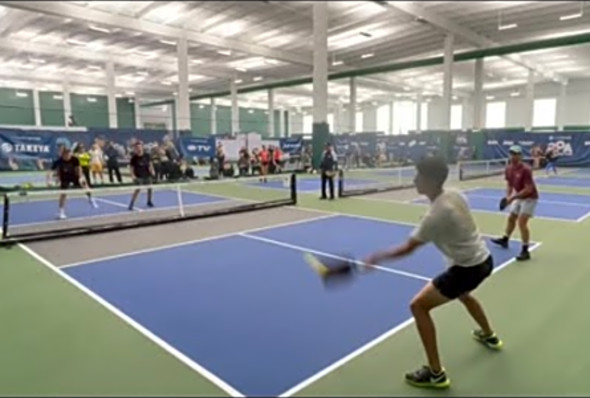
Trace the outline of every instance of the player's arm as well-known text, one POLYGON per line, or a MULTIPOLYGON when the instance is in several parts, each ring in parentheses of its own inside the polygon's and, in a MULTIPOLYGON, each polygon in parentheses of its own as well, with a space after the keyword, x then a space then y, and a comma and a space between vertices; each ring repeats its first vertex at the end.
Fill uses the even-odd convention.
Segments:
POLYGON ((368 265, 378 265, 379 263, 396 260, 400 258, 404 257, 413 253, 416 249, 425 244, 426 243, 414 237, 410 237, 406 242, 398 246, 375 253, 369 256, 365 259, 364 263, 368 265))
POLYGON ((50 186, 53 180, 58 177, 57 169, 58 167, 58 160, 54 160, 49 171, 48 172, 46 178, 47 185, 50 186))

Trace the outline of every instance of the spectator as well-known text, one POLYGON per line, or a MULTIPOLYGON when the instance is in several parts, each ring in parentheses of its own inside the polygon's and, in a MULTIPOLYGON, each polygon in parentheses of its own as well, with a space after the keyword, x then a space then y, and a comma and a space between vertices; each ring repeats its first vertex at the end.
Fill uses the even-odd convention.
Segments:
POLYGON ((120 171, 119 160, 119 156, 120 156, 119 152, 112 141, 108 141, 105 151, 107 168, 108 172, 109 178, 110 183, 114 183, 114 179, 113 174, 115 175, 118 183, 122 183, 122 179, 120 171))
POLYGON ((330 196, 330 200, 335 200, 334 185, 334 178, 336 173, 337 167, 337 156, 331 144, 328 143, 324 152, 323 151, 322 159, 320 164, 321 176, 321 199, 323 200, 327 199, 326 190, 326 185, 329 185, 330 196))
POLYGON ((240 176, 245 176, 248 174, 250 167, 250 156, 246 147, 242 147, 239 152, 238 167, 240 176))

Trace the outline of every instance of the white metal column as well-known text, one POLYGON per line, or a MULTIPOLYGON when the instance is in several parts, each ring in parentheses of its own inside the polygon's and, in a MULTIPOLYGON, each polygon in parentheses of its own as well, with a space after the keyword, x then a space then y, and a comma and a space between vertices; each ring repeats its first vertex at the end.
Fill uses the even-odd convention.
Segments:
POLYGON ((188 42, 185 36, 178 39, 177 46, 178 68, 178 79, 179 83, 178 88, 177 106, 176 113, 178 130, 191 130, 190 100, 189 93, 189 81, 188 42))
POLYGON ((317 1, 313 3, 313 41, 314 45, 313 58, 313 122, 314 124, 327 122, 328 96, 328 59, 327 42, 328 20, 328 7, 326 1, 317 1))
POLYGON ((106 64, 106 68, 107 98, 108 104, 109 126, 111 128, 118 128, 117 107, 116 95, 115 74, 115 69, 113 61, 109 60, 106 64))
POLYGON ((444 43, 444 60, 443 91, 443 110, 442 114, 443 116, 441 126, 444 130, 450 130, 450 121, 452 97, 453 71, 453 57, 454 37, 452 34, 448 34, 445 38, 444 43))
POLYGON ((389 104, 389 134, 395 134, 394 131, 394 106, 395 102, 393 101, 392 100, 389 104))
MULTIPOLYGON (((474 84, 473 107, 473 126, 475 130, 481 130, 484 126, 484 98, 483 94, 484 72, 484 58, 480 58, 476 59, 475 66, 475 80, 474 84)), ((466 109, 463 110, 466 112, 466 109)))
POLYGON ((286 116, 287 110, 285 109, 280 109, 279 112, 280 127, 279 128, 280 137, 286 137, 286 116))
POLYGON ((422 108, 422 106, 423 98, 421 93, 418 93, 417 97, 416 108, 416 131, 417 133, 421 133, 422 108))
POLYGON ((348 124, 349 132, 355 132, 356 128, 356 114, 357 92, 357 86, 355 77, 351 77, 349 83, 349 99, 350 97, 349 105, 348 124))
POLYGON ((559 97, 557 103, 557 126, 560 131, 564 129, 566 122, 567 97, 567 84, 560 84, 560 92, 559 97))
POLYGON ((240 121, 239 112, 238 100, 237 85, 235 81, 235 77, 231 79, 230 85, 231 107, 231 133, 234 134, 239 132, 239 125, 240 121))
POLYGON ((531 131, 533 124, 534 102, 534 93, 535 75, 534 71, 530 70, 529 71, 526 89, 525 110, 525 131, 531 131))
POLYGON ((72 116, 71 100, 70 91, 70 87, 68 83, 66 83, 63 87, 63 95, 64 117, 64 122, 65 126, 68 126, 70 116, 72 116))
POLYGON ((270 89, 269 89, 267 93, 268 105, 268 133, 269 137, 274 137, 275 135, 274 109, 274 90, 270 89))
POLYGON ((210 100, 210 128, 211 134, 217 134, 217 110, 216 106, 215 99, 213 96, 210 100))
POLYGON ((142 128, 141 113, 141 108, 139 98, 137 94, 135 94, 134 99, 134 108, 135 124, 135 128, 140 129, 142 128))

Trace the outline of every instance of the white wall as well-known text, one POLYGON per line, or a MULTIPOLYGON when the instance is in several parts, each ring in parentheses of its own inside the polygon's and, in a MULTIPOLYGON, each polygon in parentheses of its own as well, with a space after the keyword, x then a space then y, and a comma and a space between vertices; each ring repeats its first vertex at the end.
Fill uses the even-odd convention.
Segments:
POLYGON ((140 107, 140 118, 142 125, 142 129, 146 123, 166 123, 166 129, 171 130, 173 127, 172 114, 172 105, 166 105, 164 106, 140 107))

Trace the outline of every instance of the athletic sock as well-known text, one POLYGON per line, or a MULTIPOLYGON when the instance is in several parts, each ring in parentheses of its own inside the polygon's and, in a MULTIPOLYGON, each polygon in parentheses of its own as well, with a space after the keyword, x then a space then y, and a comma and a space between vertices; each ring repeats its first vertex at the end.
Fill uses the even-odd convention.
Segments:
POLYGON ((528 253, 529 245, 527 244, 523 244, 522 247, 522 252, 524 253, 528 253))

